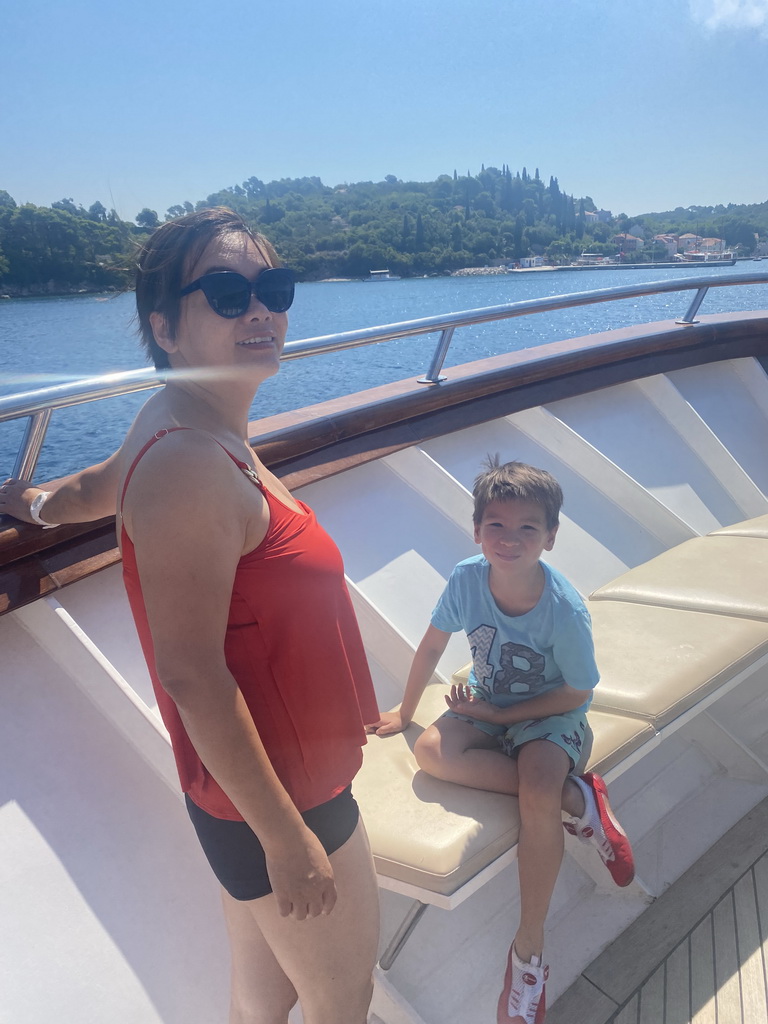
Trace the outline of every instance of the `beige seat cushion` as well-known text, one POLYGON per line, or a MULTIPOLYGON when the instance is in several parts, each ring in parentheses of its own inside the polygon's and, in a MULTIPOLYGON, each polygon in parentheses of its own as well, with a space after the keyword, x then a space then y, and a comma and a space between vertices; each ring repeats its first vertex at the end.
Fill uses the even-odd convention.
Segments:
POLYGON ((590 598, 592 602, 611 600, 672 607, 768 620, 768 544, 759 537, 718 535, 692 539, 633 569, 595 591, 590 598))
POLYGON ((604 774, 621 763, 628 756, 638 750, 657 734, 649 722, 638 719, 596 710, 594 706, 589 709, 588 718, 594 737, 593 746, 588 766, 589 770, 604 774))
MULTIPOLYGON (((390 737, 371 736, 364 750, 364 764, 353 785, 369 835, 378 874, 409 883, 429 892, 450 895, 514 845, 518 840, 519 820, 516 798, 439 781, 420 771, 413 755, 413 746, 421 731, 445 710, 446 686, 435 683, 427 687, 413 722, 403 733, 390 737)), ((591 765, 605 772, 655 735, 649 722, 602 713, 589 716, 595 736, 591 765)))
POLYGON ((708 535, 713 536, 727 536, 756 537, 768 539, 768 514, 713 531, 708 535))
POLYGON ((768 622, 672 608, 615 601, 591 601, 589 606, 592 617, 597 660, 601 678, 594 692, 593 709, 645 718, 659 731, 736 674, 768 653, 768 622))

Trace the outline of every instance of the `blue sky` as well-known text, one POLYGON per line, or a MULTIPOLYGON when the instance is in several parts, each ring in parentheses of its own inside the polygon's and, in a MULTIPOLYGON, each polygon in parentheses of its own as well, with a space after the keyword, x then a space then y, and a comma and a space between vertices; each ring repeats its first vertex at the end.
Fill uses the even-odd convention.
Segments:
POLYGON ((768 197, 768 146, 764 86, 768 55, 768 0, 343 0, 206 0, 67 0, 0 0, 0 185, 18 201, 45 205, 66 196, 87 207, 97 200, 129 220, 145 205, 163 215, 170 205, 199 199, 254 175, 262 180, 318 175, 326 185, 396 176, 409 181, 491 165, 557 176, 563 189, 578 196, 590 195, 599 206, 630 215, 682 206, 764 202, 768 197))

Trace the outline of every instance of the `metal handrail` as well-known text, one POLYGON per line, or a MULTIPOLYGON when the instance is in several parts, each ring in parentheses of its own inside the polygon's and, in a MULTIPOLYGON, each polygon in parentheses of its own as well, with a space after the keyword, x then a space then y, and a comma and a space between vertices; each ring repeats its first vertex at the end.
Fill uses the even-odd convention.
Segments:
MULTIPOLYGON (((614 287, 497 305, 290 342, 286 344, 281 359, 290 360, 440 331, 438 343, 426 374, 418 382, 435 385, 446 378, 440 374, 454 331, 460 327, 550 311, 662 293, 695 290, 696 294, 684 316, 675 322, 684 325, 696 323, 695 316, 709 288, 768 283, 768 273, 750 273, 729 276, 725 279, 701 277, 614 287)), ((30 480, 37 464, 52 410, 159 387, 169 378, 171 371, 160 373, 152 369, 138 369, 89 378, 15 395, 0 397, 0 423, 25 417, 31 417, 12 475, 30 480)))
MULTIPOLYGON (((697 290, 697 296, 686 314, 678 323, 695 323, 693 317, 709 287, 751 284, 768 284, 768 274, 763 272, 729 276, 725 281, 707 277, 687 278, 675 281, 662 281, 581 292, 491 306, 354 331, 324 336, 288 343, 285 347, 282 359, 300 358, 323 352, 332 352, 378 342, 439 331, 454 330, 458 327, 538 313, 667 292, 697 290)), ((437 379, 428 379, 427 383, 438 383, 437 379)), ((438 351, 442 346, 442 339, 438 344, 438 351)))

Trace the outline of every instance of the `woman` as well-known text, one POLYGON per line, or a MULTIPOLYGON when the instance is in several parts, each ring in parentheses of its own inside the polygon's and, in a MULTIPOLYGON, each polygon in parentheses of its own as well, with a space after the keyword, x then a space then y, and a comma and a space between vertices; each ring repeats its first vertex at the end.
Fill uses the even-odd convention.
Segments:
POLYGON ((337 549, 304 506, 265 468, 247 442, 248 413, 259 384, 278 371, 294 289, 290 272, 277 267, 274 249, 229 209, 201 211, 163 225, 141 249, 136 286, 137 312, 143 343, 158 367, 174 370, 164 388, 143 406, 119 451, 104 463, 51 486, 50 493, 9 480, 0 491, 0 511, 44 523, 99 518, 117 508, 125 583, 164 721, 169 729, 189 812, 205 852, 220 882, 232 954, 231 1024, 283 1024, 298 998, 306 1024, 364 1024, 371 994, 378 935, 378 897, 369 847, 349 786, 360 764, 365 722, 378 719, 374 696, 337 549))

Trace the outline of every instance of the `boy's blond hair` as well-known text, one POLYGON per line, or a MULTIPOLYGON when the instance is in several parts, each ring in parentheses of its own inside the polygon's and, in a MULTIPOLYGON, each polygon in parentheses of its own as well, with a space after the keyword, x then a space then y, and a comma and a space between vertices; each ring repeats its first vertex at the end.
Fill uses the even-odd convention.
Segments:
POLYGON ((487 468, 476 477, 473 488, 474 506, 473 521, 475 526, 480 526, 486 506, 493 501, 523 500, 536 502, 544 509, 547 529, 552 530, 559 524, 559 513, 563 503, 563 493, 556 479, 546 471, 514 460, 501 465, 498 455, 488 457, 485 464, 487 468))

